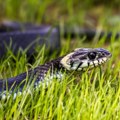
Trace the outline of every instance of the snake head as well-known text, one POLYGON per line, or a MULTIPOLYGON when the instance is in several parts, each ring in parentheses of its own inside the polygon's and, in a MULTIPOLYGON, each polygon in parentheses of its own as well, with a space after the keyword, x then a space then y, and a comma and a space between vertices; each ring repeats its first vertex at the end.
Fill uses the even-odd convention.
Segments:
POLYGON ((112 56, 110 52, 102 48, 98 48, 94 49, 90 48, 78 48, 74 50, 74 51, 67 55, 62 58, 61 61, 60 61, 63 67, 70 71, 70 70, 74 70, 78 71, 82 70, 84 71, 85 69, 92 68, 96 67, 104 63, 112 56))

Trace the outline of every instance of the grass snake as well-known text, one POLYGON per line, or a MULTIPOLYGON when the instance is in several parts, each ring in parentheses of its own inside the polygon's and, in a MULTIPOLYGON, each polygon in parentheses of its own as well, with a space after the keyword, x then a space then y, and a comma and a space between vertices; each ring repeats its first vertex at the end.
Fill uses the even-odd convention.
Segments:
MULTIPOLYGON (((89 48, 78 48, 68 54, 65 55, 61 57, 59 57, 46 63, 26 72, 23 73, 15 77, 9 78, 5 80, 0 80, 0 92, 2 93, 8 90, 12 91, 16 90, 14 89, 19 86, 19 90, 17 91, 22 91, 23 88, 26 83, 26 77, 27 79, 28 77, 28 81, 27 82, 31 83, 33 80, 35 78, 34 85, 37 86, 42 82, 44 82, 45 76, 46 78, 48 71, 50 76, 48 77, 48 81, 54 77, 61 79, 62 75, 64 71, 69 72, 75 71, 76 72, 86 71, 87 69, 91 69, 96 67, 99 66, 104 63, 111 57, 111 53, 108 51, 102 48, 93 48, 95 49, 89 48)), ((3 99, 5 96, 5 94, 3 94, 3 99)))

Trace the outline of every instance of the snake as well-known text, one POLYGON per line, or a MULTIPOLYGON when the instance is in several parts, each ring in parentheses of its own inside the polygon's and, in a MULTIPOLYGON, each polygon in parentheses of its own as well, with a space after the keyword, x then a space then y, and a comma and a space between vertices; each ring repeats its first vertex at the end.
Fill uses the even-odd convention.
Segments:
MULTIPOLYGON (((46 77, 48 81, 53 80, 51 79, 56 78, 61 79, 65 71, 70 73, 71 72, 78 73, 78 74, 82 72, 83 71, 89 70, 94 68, 100 66, 110 59, 110 58, 112 55, 108 50, 101 48, 77 48, 71 52, 67 54, 57 58, 45 63, 46 64, 40 65, 38 66, 33 69, 31 69, 26 72, 20 74, 14 77, 9 78, 5 80, 3 79, 0 80, 0 93, 3 93, 8 90, 13 91, 18 87, 19 90, 17 91, 22 91, 26 83, 27 82, 32 83, 34 79, 34 85, 35 87, 39 86, 39 84, 43 83, 45 80, 46 77), (48 78, 48 74, 49 72, 49 76, 48 78), (28 81, 27 79, 28 77, 28 81)), ((3 94, 2 97, 5 98, 5 94, 3 94)), ((16 97, 16 94, 15 95, 16 97)))

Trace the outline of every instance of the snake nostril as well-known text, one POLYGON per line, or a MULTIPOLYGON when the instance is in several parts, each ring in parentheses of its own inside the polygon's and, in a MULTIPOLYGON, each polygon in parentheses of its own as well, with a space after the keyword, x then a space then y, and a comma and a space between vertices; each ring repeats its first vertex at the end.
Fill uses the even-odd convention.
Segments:
POLYGON ((101 53, 103 57, 104 55, 105 57, 105 53, 101 53))
POLYGON ((96 57, 96 52, 90 52, 89 54, 88 52, 88 57, 90 60, 94 60, 96 57))

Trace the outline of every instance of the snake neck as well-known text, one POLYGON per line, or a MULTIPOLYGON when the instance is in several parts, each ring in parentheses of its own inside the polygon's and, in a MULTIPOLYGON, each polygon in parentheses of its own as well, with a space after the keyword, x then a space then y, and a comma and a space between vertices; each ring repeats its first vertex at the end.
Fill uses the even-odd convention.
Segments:
POLYGON ((21 85, 20 86, 21 90, 24 86, 24 85, 26 82, 27 81, 31 83, 34 79, 35 84, 40 82, 44 80, 48 73, 49 75, 50 73, 49 77, 50 75, 50 79, 56 76, 57 77, 61 77, 57 75, 59 74, 58 73, 61 71, 65 70, 61 63, 60 62, 63 57, 60 57, 56 59, 49 62, 46 62, 46 63, 28 71, 29 72, 25 72, 14 77, 9 78, 5 80, 0 80, 0 91, 5 90, 8 88, 8 89, 12 89, 10 88, 13 87, 13 89, 17 86, 21 85))
POLYGON ((51 61, 44 64, 43 66, 47 67, 49 69, 51 73, 55 71, 55 72, 59 72, 61 70, 62 71, 66 70, 65 69, 61 63, 61 61, 63 57, 64 56, 60 57, 51 61))

